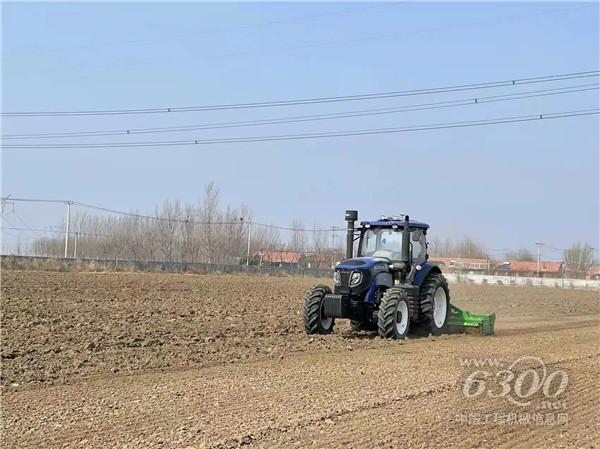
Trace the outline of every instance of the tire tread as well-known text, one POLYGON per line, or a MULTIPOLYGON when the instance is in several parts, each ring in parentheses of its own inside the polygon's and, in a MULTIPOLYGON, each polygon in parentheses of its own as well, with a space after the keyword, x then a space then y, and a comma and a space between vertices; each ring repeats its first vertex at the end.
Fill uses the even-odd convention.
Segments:
POLYGON ((334 324, 332 324, 331 329, 325 332, 320 326, 320 310, 323 297, 327 294, 331 293, 331 288, 323 284, 319 284, 314 286, 306 293, 303 312, 304 322, 304 329, 307 334, 311 335, 329 333, 333 331, 334 324))

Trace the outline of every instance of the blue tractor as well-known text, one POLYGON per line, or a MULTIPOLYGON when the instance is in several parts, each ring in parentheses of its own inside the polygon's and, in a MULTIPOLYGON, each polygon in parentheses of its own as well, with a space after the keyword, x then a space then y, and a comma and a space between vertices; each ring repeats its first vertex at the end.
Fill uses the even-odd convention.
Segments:
POLYGON ((410 220, 408 215, 392 216, 383 216, 374 221, 364 221, 355 227, 359 212, 349 209, 344 216, 347 222, 347 242, 346 259, 336 266, 334 273, 334 290, 325 285, 315 285, 307 294, 304 305, 304 327, 307 334, 327 334, 333 331, 336 319, 350 319, 353 330, 376 330, 382 338, 404 339, 409 332, 422 336, 431 335, 440 335, 447 332, 451 312, 463 312, 451 305, 448 285, 439 267, 429 262, 428 247, 426 237, 429 226, 421 222, 410 220), (353 253, 356 245, 357 251, 355 258, 353 253))

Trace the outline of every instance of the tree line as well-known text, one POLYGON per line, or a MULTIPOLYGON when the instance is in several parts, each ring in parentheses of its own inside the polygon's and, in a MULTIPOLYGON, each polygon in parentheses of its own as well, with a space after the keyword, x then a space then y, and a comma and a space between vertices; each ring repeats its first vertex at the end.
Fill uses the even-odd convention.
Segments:
MULTIPOLYGON (((262 263, 263 259, 259 254, 284 251, 302 254, 301 265, 325 268, 344 257, 345 233, 328 231, 321 228, 306 229, 303 222, 298 219, 292 221, 288 229, 282 229, 275 226, 254 224, 252 210, 245 205, 235 208, 221 205, 218 187, 212 182, 205 187, 202 199, 196 204, 185 204, 177 200, 167 200, 155 208, 154 214, 149 218, 134 213, 127 215, 99 215, 82 212, 74 213, 70 220, 69 257, 153 261, 229 264, 247 263, 249 241, 250 245, 249 263, 262 263)), ((468 237, 457 239, 434 237, 429 241, 429 254, 434 257, 476 258, 483 259, 491 258, 484 245, 468 237)), ((578 243, 564 251, 564 262, 577 271, 585 272, 594 264, 593 249, 588 243, 578 243)), ((64 236, 35 239, 31 248, 33 254, 59 257, 64 255, 64 236)), ((536 261, 536 256, 525 247, 505 253, 505 260, 536 261)))
MULTIPOLYGON (((198 204, 185 204, 178 200, 167 200, 155 208, 154 214, 150 217, 143 217, 136 213, 125 215, 100 215, 78 212, 73 214, 70 221, 68 256, 83 258, 134 260, 223 264, 237 264, 247 262, 249 245, 250 264, 260 259, 257 254, 278 251, 288 251, 307 254, 302 261, 313 266, 332 265, 330 261, 343 255, 342 239, 339 234, 333 240, 330 232, 321 229, 305 230, 301 220, 294 219, 287 230, 270 225, 252 223, 253 217, 251 209, 243 205, 238 208, 225 207, 221 205, 218 187, 211 182, 205 189, 203 197, 198 204)), ((64 237, 37 238, 33 243, 32 252, 37 255, 64 257, 64 237)))

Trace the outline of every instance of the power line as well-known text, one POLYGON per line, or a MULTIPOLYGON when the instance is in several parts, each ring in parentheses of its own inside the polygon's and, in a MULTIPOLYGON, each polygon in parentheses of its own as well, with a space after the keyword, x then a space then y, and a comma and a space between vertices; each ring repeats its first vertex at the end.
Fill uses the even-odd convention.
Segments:
POLYGON ((56 133, 16 134, 3 135, 0 138, 7 140, 62 138, 106 136, 176 132, 199 130, 206 130, 293 123, 378 115, 405 112, 429 110, 451 107, 476 105, 494 102, 512 101, 524 99, 599 90, 600 83, 592 83, 566 87, 528 91, 519 93, 469 98, 439 102, 418 104, 395 107, 368 109, 332 113, 282 117, 278 118, 248 121, 226 122, 208 124, 164 127, 126 129, 98 131, 80 131, 56 133))
MULTIPOLYGON (((12 213, 17 219, 21 224, 23 226, 27 228, 31 228, 30 227, 14 210, 12 213)), ((3 216, 1 220, 6 221, 9 225, 13 226, 15 225, 8 220, 7 220, 6 216, 3 216)), ((36 233, 37 236, 38 234, 39 238, 41 235, 36 233)))
MULTIPOLYGON (((251 221, 239 220, 241 221, 218 221, 214 222, 210 221, 184 220, 157 216, 147 215, 131 212, 127 212, 88 204, 75 201, 63 200, 28 198, 2 197, 1 201, 27 202, 61 204, 69 204, 73 206, 77 206, 88 209, 111 213, 113 214, 157 221, 170 222, 188 225, 236 225, 238 226, 251 224, 253 226, 258 226, 268 228, 288 231, 305 232, 330 232, 333 230, 336 232, 341 232, 346 230, 345 228, 331 227, 320 229, 310 229, 291 227, 280 226, 251 221)), ((63 230, 50 232, 64 233, 63 230)))
POLYGON ((9 202, 13 201, 18 202, 27 202, 40 203, 63 204, 73 204, 73 201, 66 200, 46 199, 19 198, 15 198, 10 195, 0 198, 0 201, 5 202, 9 202))
POLYGON ((154 108, 120 109, 98 110, 46 111, 1 112, 0 116, 9 117, 56 116, 118 115, 129 114, 146 114, 227 110, 246 109, 302 105, 371 100, 389 98, 445 93, 503 87, 578 79, 600 76, 600 71, 575 72, 571 73, 524 78, 500 81, 476 83, 420 89, 349 95, 343 96, 320 97, 260 102, 238 103, 198 106, 154 108))
POLYGON ((4 230, 6 228, 0 227, 3 231, 1 234, 2 240, 2 245, 4 248, 8 248, 10 246, 4 237, 5 235, 17 240, 17 244, 21 243, 25 243, 38 242, 40 238, 24 238, 20 235, 11 233, 4 230))
POLYGON ((1 220, 3 224, 6 223, 13 227, 12 229, 17 229, 13 223, 9 220, 7 219, 6 215, 3 215, 1 219, 1 220))
POLYGON ((5 149, 92 149, 162 147, 189 146, 200 145, 263 142, 314 139, 385 134, 469 127, 523 122, 593 115, 600 113, 600 109, 587 109, 583 110, 549 113, 545 113, 523 116, 517 116, 458 122, 416 125, 405 127, 386 128, 310 133, 262 136, 257 136, 226 138, 160 141, 124 142, 100 143, 39 144, 17 144, 1 145, 5 149))
POLYGON ((239 225, 244 224, 243 220, 230 222, 219 222, 221 221, 213 222, 203 222, 192 220, 188 220, 174 219, 163 217, 147 215, 131 212, 127 212, 78 202, 71 202, 72 205, 94 210, 116 214, 129 217, 146 219, 184 224, 220 225, 239 225))
MULTIPOLYGON (((9 230, 26 231, 35 233, 41 238, 47 238, 44 236, 39 236, 40 231, 41 232, 59 234, 64 235, 65 231, 52 230, 46 229, 35 228, 23 227, 19 227, 9 226, 11 227, 2 226, 0 229, 5 230, 9 230)), ((88 236, 101 237, 114 237, 117 235, 111 234, 104 234, 92 233, 80 231, 73 231, 68 234, 76 234, 88 236)))
POLYGON ((556 251, 561 252, 567 251, 568 250, 564 248, 560 248, 552 246, 545 244, 544 243, 544 248, 545 248, 556 251))
MULTIPOLYGON (((258 226, 280 230, 306 232, 315 232, 330 231, 332 228, 322 229, 309 229, 289 227, 280 226, 261 223, 250 221, 250 222, 241 220, 232 222, 216 222, 191 220, 169 219, 164 217, 144 215, 142 214, 121 211, 77 202, 73 202, 74 205, 90 209, 111 213, 132 217, 162 221, 176 222, 181 224, 202 225, 245 225, 249 223, 253 226, 258 226)), ((346 230, 343 228, 335 228, 337 232, 346 230)))
MULTIPOLYGON (((7 235, 15 239, 20 239, 20 236, 16 234, 14 234, 7 232, 3 232, 2 235, 2 237, 5 235, 7 235)), ((2 244, 6 246, 6 243, 3 237, 2 240, 2 244)), ((5 229, 3 228, 2 228, 3 230, 5 229)))

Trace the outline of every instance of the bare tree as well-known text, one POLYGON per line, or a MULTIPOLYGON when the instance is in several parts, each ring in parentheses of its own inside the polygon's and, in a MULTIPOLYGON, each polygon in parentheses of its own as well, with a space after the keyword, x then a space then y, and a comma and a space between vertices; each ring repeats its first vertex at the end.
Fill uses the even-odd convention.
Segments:
POLYGON ((435 256, 442 257, 450 257, 454 256, 454 249, 452 241, 447 237, 444 240, 438 237, 434 237, 430 242, 430 253, 435 256))
POLYGON ((178 200, 173 203, 169 200, 166 200, 160 210, 156 207, 157 227, 157 233, 160 251, 161 251, 165 260, 171 262, 173 258, 175 246, 176 233, 179 225, 177 221, 179 219, 181 207, 178 200))
POLYGON ((488 256, 484 246, 476 242, 472 238, 466 237, 456 242, 448 238, 443 239, 437 238, 431 240, 430 248, 432 256, 445 257, 470 258, 487 258, 488 256))
POLYGON ((201 230, 202 239, 207 262, 212 264, 214 257, 214 247, 215 243, 214 238, 214 231, 213 227, 218 220, 219 194, 218 189, 214 182, 210 182, 205 189, 204 196, 200 212, 201 221, 207 223, 202 225, 201 230))
POLYGON ((294 219, 290 225, 291 231, 291 236, 289 246, 292 251, 301 253, 305 252, 307 245, 307 239, 306 232, 302 230, 303 229, 303 223, 298 219, 294 219))
POLYGON ((593 264, 593 248, 587 243, 578 242, 564 251, 564 260, 568 267, 579 273, 585 273, 590 269, 593 264))
POLYGON ((181 247, 180 248, 180 257, 182 261, 196 262, 199 257, 200 247, 197 237, 196 239, 197 227, 194 223, 196 216, 196 211, 194 207, 186 204, 183 211, 183 218, 184 222, 181 228, 182 236, 180 240, 181 247))
POLYGON ((326 263, 326 257, 323 255, 327 253, 328 242, 328 238, 327 231, 320 229, 316 225, 311 233, 312 240, 311 245, 312 243, 311 253, 309 257, 310 262, 312 267, 320 267, 324 263, 326 263))
MULTIPOLYGON (((252 212, 248 207, 242 205, 239 209, 228 207, 220 208, 218 187, 211 182, 206 188, 200 204, 183 204, 179 201, 168 200, 156 207, 153 217, 146 217, 134 212, 124 215, 103 214, 95 215, 80 214, 72 216, 71 239, 78 233, 78 256, 102 259, 112 258, 154 261, 170 261, 223 263, 227 264, 240 263, 245 260, 249 236, 252 255, 258 251, 274 251, 287 249, 303 253, 311 248, 318 254, 327 248, 327 238, 325 234, 315 231, 309 246, 309 233, 302 230, 303 226, 299 219, 292 222, 292 228, 298 228, 282 237, 281 232, 276 226, 253 223, 252 212)), ((54 238, 41 238, 34 241, 32 250, 35 254, 61 257, 64 253, 64 237, 59 231, 54 238)), ((64 229, 64 223, 59 227, 64 229)))
POLYGON ((268 225, 266 226, 255 225, 254 228, 252 238, 252 246, 256 251, 267 252, 281 250, 283 246, 281 242, 281 237, 279 229, 268 225))

